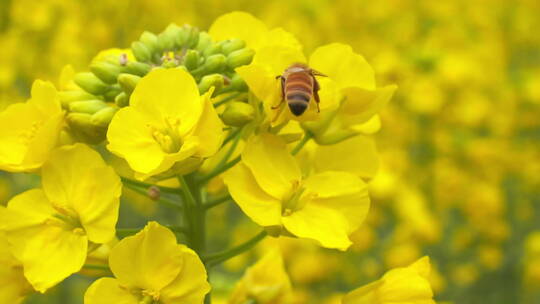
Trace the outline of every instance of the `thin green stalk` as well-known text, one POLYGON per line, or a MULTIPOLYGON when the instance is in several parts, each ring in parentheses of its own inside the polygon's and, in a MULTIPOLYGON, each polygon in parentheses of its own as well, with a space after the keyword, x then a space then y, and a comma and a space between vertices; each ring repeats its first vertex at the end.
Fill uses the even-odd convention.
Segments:
POLYGON ((311 133, 307 132, 306 133, 304 136, 292 150, 291 153, 292 155, 296 155, 304 146, 312 137, 311 133))
POLYGON ((229 162, 225 164, 208 174, 201 178, 198 182, 202 184, 207 182, 211 179, 226 171, 231 168, 235 165, 241 160, 241 156, 237 156, 236 158, 229 162))
POLYGON ((181 189, 180 189, 187 203, 191 206, 195 206, 198 204, 197 203, 189 185, 184 177, 184 176, 179 175, 181 176, 178 176, 178 179, 181 185, 181 189))
POLYGON ((221 204, 230 200, 231 198, 230 194, 225 196, 221 197, 207 202, 203 204, 204 208, 208 210, 209 209, 221 204))
POLYGON ((216 108, 238 97, 244 93, 240 92, 239 93, 233 94, 226 97, 215 103, 214 102, 214 107, 216 108))
POLYGON ((162 186, 152 184, 138 181, 123 177, 121 177, 122 183, 127 184, 145 188, 149 188, 153 186, 158 188, 163 192, 172 193, 176 193, 178 192, 178 188, 162 186))
MULTIPOLYGON (((160 197, 160 199, 155 201, 169 207, 177 209, 182 209, 182 205, 179 204, 166 198, 160 197)), ((127 187, 140 194, 149 198, 148 193, 148 192, 138 187, 131 184, 125 184, 127 187)))
POLYGON ((216 265, 236 256, 245 252, 253 247, 267 236, 267 232, 264 230, 249 240, 244 243, 237 246, 224 251, 212 254, 207 255, 202 258, 203 262, 209 267, 216 265))

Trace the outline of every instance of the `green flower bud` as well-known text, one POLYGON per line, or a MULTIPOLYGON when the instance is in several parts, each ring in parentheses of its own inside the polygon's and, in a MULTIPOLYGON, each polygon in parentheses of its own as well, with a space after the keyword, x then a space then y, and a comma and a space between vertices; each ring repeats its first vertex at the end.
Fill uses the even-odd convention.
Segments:
POLYGON ((152 66, 146 63, 140 62, 128 62, 126 66, 126 72, 132 74, 139 76, 144 76, 150 72, 152 68, 152 66))
POLYGON ((221 53, 221 45, 219 44, 212 44, 203 51, 203 55, 206 57, 210 57, 209 56, 221 53))
POLYGON ((194 27, 189 27, 189 34, 184 46, 188 48, 193 48, 198 44, 199 36, 199 29, 194 27))
POLYGON ((248 87, 246 82, 237 74, 234 74, 231 80, 230 86, 233 90, 238 91, 248 91, 248 87))
POLYGON ((227 55, 233 52, 234 51, 239 50, 245 47, 246 45, 244 41, 239 39, 233 39, 229 40, 223 41, 222 48, 222 53, 226 55, 227 55))
POLYGON ((122 88, 117 84, 115 84, 111 86, 110 85, 107 91, 103 94, 105 101, 111 101, 115 100, 116 96, 122 92, 122 88))
POLYGON ((95 62, 90 65, 90 71, 96 75, 100 79, 105 83, 112 84, 116 83, 116 78, 123 70, 121 66, 117 65, 107 62, 95 62))
POLYGON ((227 125, 231 126, 240 127, 248 123, 254 119, 255 115, 255 111, 252 105, 243 102, 233 101, 228 103, 227 107, 221 115, 222 121, 227 125))
POLYGON ((106 128, 97 126, 92 123, 92 115, 85 113, 69 113, 66 117, 70 130, 72 134, 78 141, 82 141, 91 144, 97 144, 101 142, 105 139, 106 132, 106 128))
POLYGON ((111 121, 114 115, 118 110, 118 108, 112 106, 108 106, 104 108, 93 114, 91 118, 91 123, 96 126, 101 127, 107 127, 111 121))
POLYGON ((141 77, 135 75, 124 73, 123 73, 118 76, 118 82, 124 91, 127 95, 131 95, 137 84, 140 81, 141 77))
POLYGON ((150 49, 143 43, 139 41, 136 41, 131 44, 131 47, 133 54, 137 60, 137 61, 144 62, 150 62, 152 58, 152 53, 150 49))
POLYGON ((188 50, 183 58, 183 64, 188 70, 192 70, 198 67, 200 58, 200 55, 198 51, 194 50, 188 50))
POLYGON ((156 52, 158 48, 158 37, 153 33, 146 31, 141 34, 141 35, 139 39, 149 50, 152 53, 156 52))
POLYGON ((192 74, 196 76, 200 76, 212 73, 220 72, 221 71, 225 69, 226 63, 227 60, 225 56, 221 54, 217 54, 208 57, 202 66, 192 71, 192 74))
POLYGON ((158 50, 163 51, 173 50, 179 47, 177 43, 177 38, 182 30, 182 28, 177 25, 173 23, 168 26, 163 32, 158 35, 157 42, 158 50))
POLYGON ((119 107, 124 107, 129 105, 129 99, 128 95, 124 92, 122 92, 116 96, 115 100, 115 104, 119 107))
POLYGON ((80 87, 86 91, 92 94, 97 95, 101 95, 107 91, 107 85, 91 72, 82 72, 84 73, 79 73, 75 75, 74 82, 80 87))
POLYGON ((249 64, 252 60, 255 53, 252 49, 249 49, 245 48, 243 49, 237 50, 231 53, 227 56, 227 66, 232 69, 236 68, 237 67, 249 64))
POLYGON ((196 50, 202 52, 213 44, 211 36, 206 32, 200 32, 198 42, 196 46, 196 50))
POLYGON ((202 78, 198 85, 199 90, 200 94, 202 94, 208 91, 211 87, 215 87, 216 91, 223 87, 224 83, 224 79, 222 75, 218 74, 211 74, 203 77, 202 78))
POLYGON ((77 101, 90 100, 97 99, 97 97, 84 91, 80 90, 74 90, 70 91, 61 91, 58 93, 59 99, 62 105, 62 107, 67 109, 70 102, 77 101))
POLYGON ((75 113, 82 113, 93 114, 106 107, 108 107, 106 103, 100 100, 88 100, 84 101, 75 101, 70 103, 69 106, 69 111, 75 113))

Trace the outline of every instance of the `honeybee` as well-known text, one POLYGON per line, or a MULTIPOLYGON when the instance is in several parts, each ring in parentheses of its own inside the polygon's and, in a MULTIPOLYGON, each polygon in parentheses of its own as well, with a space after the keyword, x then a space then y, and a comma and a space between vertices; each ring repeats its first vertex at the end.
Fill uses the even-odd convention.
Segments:
POLYGON ((276 106, 272 107, 272 109, 276 109, 280 107, 282 103, 286 101, 290 110, 295 116, 299 116, 305 112, 309 105, 310 100, 313 97, 316 103, 318 112, 320 112, 319 103, 320 101, 318 93, 320 86, 315 76, 328 77, 304 64, 300 63, 294 63, 286 69, 282 75, 276 76, 276 79, 281 79, 281 102, 276 106))

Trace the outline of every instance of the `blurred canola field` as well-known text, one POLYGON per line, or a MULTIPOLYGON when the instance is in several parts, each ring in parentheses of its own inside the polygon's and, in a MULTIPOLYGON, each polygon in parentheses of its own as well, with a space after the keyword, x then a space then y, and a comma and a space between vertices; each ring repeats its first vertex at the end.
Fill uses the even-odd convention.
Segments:
MULTIPOLYGON (((398 88, 392 100, 381 112, 382 129, 375 137, 381 161, 378 174, 369 184, 372 203, 366 222, 354 235, 352 249, 345 253, 324 249, 302 240, 280 239, 286 269, 292 283, 294 303, 339 303, 342 295, 357 286, 374 281, 391 268, 405 266, 428 254, 432 265, 430 280, 437 303, 540 303, 540 34, 540 2, 535 0, 373 1, 342 0, 278 1, 178 1, 166 0, 130 1, 0 0, 0 109, 28 99, 32 81, 38 78, 56 82, 63 67, 68 64, 82 72, 100 50, 116 47, 127 47, 144 31, 161 32, 169 23, 190 24, 206 30, 217 16, 235 10, 248 11, 271 27, 282 27, 297 36, 308 55, 316 46, 336 41, 348 43, 372 65, 379 85, 397 84, 398 88)), ((212 277, 214 303, 225 303, 244 269, 266 253, 276 240, 268 239, 257 246, 256 250, 227 261, 212 277)), ((231 204, 224 204, 215 210, 219 215, 209 226, 211 244, 223 244, 228 239, 246 239, 256 227, 231 204)), ((31 295, 25 304, 82 303, 82 295, 92 280, 75 275, 44 295, 31 295)), ((154 203, 126 190, 128 205, 121 210, 120 217, 135 226, 145 218, 167 218, 167 213, 154 203)), ((37 180, 29 175, 0 173, 0 202, 4 204, 14 195, 36 184, 37 180)))

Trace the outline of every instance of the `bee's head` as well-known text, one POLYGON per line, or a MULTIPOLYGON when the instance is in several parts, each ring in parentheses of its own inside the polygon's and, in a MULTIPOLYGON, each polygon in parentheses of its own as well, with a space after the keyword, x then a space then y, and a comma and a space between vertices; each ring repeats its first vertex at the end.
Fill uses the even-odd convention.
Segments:
POLYGON ((305 112, 308 106, 308 103, 300 101, 290 101, 288 104, 289 107, 291 111, 295 116, 299 116, 305 112))

